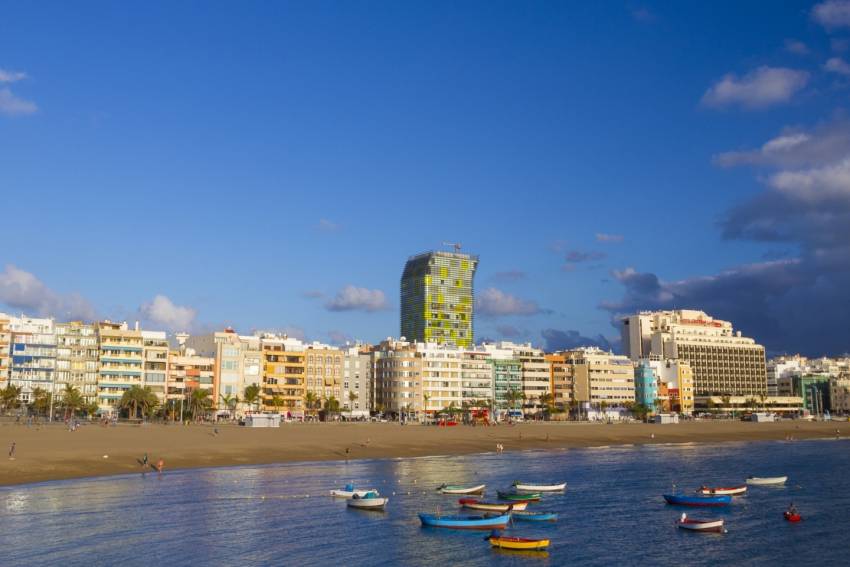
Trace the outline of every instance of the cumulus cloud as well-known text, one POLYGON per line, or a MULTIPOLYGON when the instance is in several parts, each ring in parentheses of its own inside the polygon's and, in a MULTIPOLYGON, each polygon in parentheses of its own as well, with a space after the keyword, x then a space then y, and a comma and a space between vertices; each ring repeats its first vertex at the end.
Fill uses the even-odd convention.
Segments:
POLYGON ((824 70, 834 73, 846 76, 850 74, 850 65, 840 57, 833 57, 828 59, 824 65, 824 70))
POLYGON ((618 234, 600 233, 596 233, 595 237, 598 242, 609 243, 618 243, 622 242, 624 238, 623 235, 618 234))
POLYGON ((61 294, 52 290, 33 274, 10 264, 0 273, 0 303, 4 304, 11 308, 20 310, 28 314, 33 314, 44 317, 55 317, 62 320, 80 319, 89 321, 97 318, 95 309, 88 301, 78 294, 61 294))
POLYGON ((512 282, 522 280, 526 278, 527 274, 523 271, 514 269, 495 273, 492 277, 493 280, 501 282, 512 282))
POLYGON ((595 346, 607 350, 613 350, 613 346, 610 341, 600 334, 595 337, 587 337, 575 330, 562 330, 548 328, 540 331, 544 342, 544 350, 551 352, 573 349, 588 346, 595 346))
POLYGON ((843 27, 850 27, 850 1, 844 0, 828 0, 814 6, 811 15, 814 21, 828 29, 835 29, 843 27))
POLYGON ((543 312, 536 302, 522 299, 493 287, 490 287, 479 293, 476 302, 476 313, 485 317, 493 317, 517 315, 522 316, 526 316, 538 314, 543 312))
POLYGON ((787 52, 801 55, 805 55, 809 53, 809 49, 806 44, 801 41, 794 39, 786 39, 784 43, 785 49, 787 52))
POLYGON ((160 327, 170 331, 185 331, 190 329, 195 321, 197 313, 195 309, 188 307, 174 304, 171 299, 164 295, 158 294, 151 301, 144 304, 139 308, 139 312, 142 318, 154 326, 160 327))
POLYGON ((22 72, 18 72, 0 69, 0 83, 13 83, 27 78, 26 73, 22 72))
POLYGON ((787 102, 800 90, 806 85, 809 79, 809 74, 805 71, 776 67, 761 66, 740 78, 732 73, 726 75, 708 89, 702 97, 702 104, 716 108, 736 105, 749 109, 760 109, 787 102))
POLYGON ((335 297, 328 301, 325 305, 329 311, 359 311, 372 312, 384 310, 388 307, 386 298, 384 292, 376 289, 374 290, 358 287, 351 285, 347 285, 337 293, 335 297))
POLYGON ((850 154, 850 122, 840 116, 833 120, 809 130, 797 128, 787 128, 777 136, 766 142, 758 149, 725 152, 714 156, 714 163, 722 167, 730 167, 744 165, 764 166, 784 168, 795 168, 828 165, 850 154))
POLYGON ((33 114, 39 109, 36 104, 30 101, 17 97, 9 88, 2 88, 0 91, 0 114, 4 114, 8 116, 21 116, 33 114))

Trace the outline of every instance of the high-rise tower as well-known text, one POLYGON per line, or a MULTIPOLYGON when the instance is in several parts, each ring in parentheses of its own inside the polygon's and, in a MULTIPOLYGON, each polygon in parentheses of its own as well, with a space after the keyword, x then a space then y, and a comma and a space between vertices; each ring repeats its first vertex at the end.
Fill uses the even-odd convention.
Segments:
POLYGON ((405 265, 401 281, 401 335, 411 342, 431 342, 466 347, 474 346, 473 321, 473 309, 474 305, 473 282, 478 262, 477 256, 453 252, 433 251, 410 257, 405 265))

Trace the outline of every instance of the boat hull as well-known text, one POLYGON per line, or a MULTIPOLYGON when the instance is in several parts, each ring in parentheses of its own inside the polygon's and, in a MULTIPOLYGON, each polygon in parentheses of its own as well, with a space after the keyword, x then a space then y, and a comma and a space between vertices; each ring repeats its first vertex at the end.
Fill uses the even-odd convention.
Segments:
POLYGON ((495 536, 488 539, 491 545, 500 549, 521 550, 542 550, 548 548, 551 540, 545 539, 535 539, 519 538, 495 536))
POLYGON ((497 491, 499 499, 510 501, 531 502, 535 502, 541 499, 541 493, 518 493, 497 491))
POLYGON ((759 485, 763 486, 768 485, 779 485, 784 484, 787 480, 788 476, 784 476, 780 477, 751 477, 747 478, 746 483, 749 485, 759 485))
POLYGON ((494 516, 473 516, 469 517, 457 516, 444 516, 440 517, 432 514, 419 514, 420 520, 423 526, 453 529, 481 530, 504 529, 510 521, 511 515, 505 514, 494 516))
POLYGON ((385 506, 388 502, 388 498, 352 498, 347 501, 348 507, 357 509, 370 510, 383 510, 385 506))
POLYGON ((464 508, 475 510, 495 512, 506 513, 515 510, 521 511, 526 509, 528 502, 500 503, 481 502, 475 499, 461 499, 457 502, 464 508))
POLYGON ((566 490, 566 483, 547 485, 540 485, 516 483, 515 482, 514 487, 518 492, 558 492, 566 490))
POLYGON ((553 512, 544 512, 522 511, 517 512, 515 511, 511 514, 513 520, 522 521, 555 522, 558 518, 558 514, 553 512))
POLYGON ((703 521, 699 520, 686 519, 686 520, 678 522, 678 528, 690 531, 706 533, 725 533, 724 520, 703 521))
POLYGON ((378 492, 374 489, 370 490, 356 490, 352 491, 340 490, 334 490, 330 491, 330 495, 337 498, 344 498, 349 499, 356 495, 359 497, 363 497, 372 492, 378 492))
POLYGON ((454 494, 458 495, 467 494, 481 494, 484 492, 486 485, 482 484, 477 486, 471 487, 450 486, 444 485, 438 489, 441 493, 446 494, 454 494))
POLYGON ((725 506, 731 503, 732 497, 728 495, 702 496, 671 495, 666 494, 662 496, 668 504, 680 506, 703 507, 712 507, 725 506))
POLYGON ((794 523, 799 522, 803 519, 802 518, 799 514, 792 514, 788 512, 783 512, 783 516, 785 520, 794 523))
POLYGON ((707 495, 737 495, 744 494, 747 490, 747 485, 739 485, 741 486, 729 487, 702 487, 696 491, 698 494, 707 495))

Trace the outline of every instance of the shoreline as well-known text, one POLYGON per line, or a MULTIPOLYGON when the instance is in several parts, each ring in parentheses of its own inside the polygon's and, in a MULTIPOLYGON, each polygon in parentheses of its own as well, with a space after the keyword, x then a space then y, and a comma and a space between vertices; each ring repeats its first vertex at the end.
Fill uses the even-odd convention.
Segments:
POLYGON ((139 464, 146 452, 152 464, 162 457, 166 470, 353 460, 448 456, 495 453, 497 444, 503 445, 505 452, 659 444, 738 442, 831 439, 850 434, 848 422, 814 422, 786 421, 774 423, 755 423, 735 421, 700 421, 668 425, 648 424, 613 424, 542 422, 486 427, 461 426, 448 428, 390 423, 344 423, 288 424, 276 429, 250 429, 233 425, 122 425, 106 428, 90 423, 71 433, 61 424, 34 426, 0 424, 0 486, 12 486, 81 478, 101 477, 137 473, 145 469, 139 464), (16 446, 14 461, 7 454, 13 440, 16 446))

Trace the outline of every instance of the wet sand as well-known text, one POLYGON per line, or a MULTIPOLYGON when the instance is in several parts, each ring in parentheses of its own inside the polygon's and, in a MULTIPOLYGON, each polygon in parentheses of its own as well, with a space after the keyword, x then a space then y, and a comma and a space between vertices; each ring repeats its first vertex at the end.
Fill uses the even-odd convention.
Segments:
POLYGON ((0 426, 0 486, 72 478, 131 473, 143 470, 138 461, 147 453, 152 464, 163 458, 166 472, 171 469, 305 461, 404 457, 494 452, 498 443, 509 451, 632 444, 743 441, 827 438, 850 433, 850 423, 829 422, 817 423, 786 421, 775 423, 754 423, 735 421, 701 421, 671 425, 637 424, 531 423, 510 426, 476 427, 465 426, 447 427, 369 423, 288 424, 276 429, 249 429, 233 425, 218 425, 218 435, 212 425, 123 425, 105 428, 95 424, 83 426, 71 433, 61 424, 26 427, 7 423, 0 426), (16 444, 14 461, 6 456, 13 440, 16 444))

